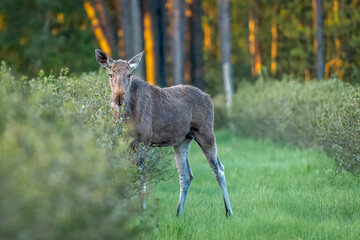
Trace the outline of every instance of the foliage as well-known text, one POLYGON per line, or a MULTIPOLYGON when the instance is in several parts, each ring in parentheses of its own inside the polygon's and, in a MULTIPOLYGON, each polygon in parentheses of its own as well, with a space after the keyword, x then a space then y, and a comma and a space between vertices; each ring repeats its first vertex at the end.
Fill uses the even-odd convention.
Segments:
POLYGON ((214 128, 217 129, 227 127, 227 125, 225 125, 229 122, 227 110, 225 106, 225 99, 224 95, 220 94, 212 98, 212 99, 214 106, 214 128))
POLYGON ((244 83, 235 96, 230 118, 240 133, 246 136, 251 136, 259 138, 268 137, 274 140, 300 146, 321 148, 334 157, 339 167, 359 175, 360 167, 360 88, 343 82, 337 79, 326 81, 311 81, 304 84, 285 77, 282 81, 260 80, 254 84, 244 83))
MULTIPOLYGON (((129 149, 129 140, 123 137, 127 130, 112 117, 113 112, 108 103, 109 88, 104 72, 84 74, 73 78, 67 77, 67 69, 62 70, 59 76, 47 76, 41 71, 37 78, 15 77, 3 63, 0 72, 0 111, 2 115, 0 122, 0 210, 1 215, 0 226, 0 239, 110 239, 133 238, 146 227, 132 221, 138 209, 138 200, 133 198, 137 188, 138 177, 134 163, 137 158, 135 153, 129 149)), ((167 153, 159 150, 150 152, 148 168, 148 181, 155 182, 162 180, 167 172, 167 153)))
POLYGON ((89 56, 93 56, 93 52, 97 45, 92 32, 91 24, 86 15, 83 5, 83 1, 65 1, 29 0, 25 1, 21 0, 4 0, 0 2, 0 13, 3 17, 2 30, 0 26, 0 43, 1 47, 0 54, 0 59, 9 63, 16 70, 24 74, 29 74, 33 76, 41 69, 44 69, 47 73, 51 71, 58 72, 63 66, 67 66, 74 72, 88 71, 95 68, 96 62, 89 56))
POLYGON ((178 199, 178 180, 174 178, 165 183, 158 184, 150 195, 148 215, 143 220, 154 225, 150 233, 143 234, 143 239, 283 239, 357 239, 360 233, 358 226, 360 222, 360 203, 359 178, 355 178, 344 172, 335 177, 332 171, 332 160, 323 153, 318 151, 306 149, 297 149, 268 141, 257 141, 236 136, 227 130, 216 131, 216 137, 219 156, 225 167, 226 180, 230 199, 235 216, 226 220, 224 205, 219 187, 201 149, 194 142, 191 148, 189 159, 194 176, 182 215, 179 219, 174 218, 178 199), (158 218, 151 218, 153 212, 158 218), (161 208, 156 207, 156 202, 161 208))

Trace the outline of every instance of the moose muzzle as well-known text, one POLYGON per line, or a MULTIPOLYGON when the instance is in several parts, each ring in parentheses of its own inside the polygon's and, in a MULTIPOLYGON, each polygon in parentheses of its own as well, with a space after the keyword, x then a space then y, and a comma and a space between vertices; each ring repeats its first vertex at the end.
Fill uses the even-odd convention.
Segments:
POLYGON ((114 91, 112 98, 112 100, 116 105, 120 106, 124 103, 125 99, 125 92, 120 90, 121 91, 114 91))

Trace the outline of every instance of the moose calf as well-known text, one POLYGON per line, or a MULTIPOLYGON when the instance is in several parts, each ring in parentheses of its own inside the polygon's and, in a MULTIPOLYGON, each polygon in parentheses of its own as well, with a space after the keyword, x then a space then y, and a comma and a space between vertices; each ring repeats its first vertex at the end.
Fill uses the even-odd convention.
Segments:
MULTIPOLYGON (((95 50, 96 60, 102 66, 108 69, 110 80, 111 92, 110 105, 118 111, 123 105, 125 117, 134 128, 133 135, 136 142, 160 147, 165 146, 173 146, 174 148, 177 169, 179 174, 180 184, 180 193, 179 202, 177 210, 177 216, 179 216, 184 206, 187 193, 193 177, 188 158, 189 150, 192 140, 194 140, 198 143, 206 157, 217 181, 221 189, 225 205, 226 212, 226 216, 232 216, 232 211, 227 191, 224 172, 224 167, 218 158, 215 138, 213 129, 214 113, 213 105, 209 95, 194 87, 186 85, 180 85, 164 88, 149 85, 146 81, 131 75, 138 66, 143 54, 143 52, 135 56, 129 61, 123 60, 113 60, 107 54, 100 50, 95 50)), ((144 198, 142 198, 142 207, 145 208, 144 198)), ((145 191, 145 182, 141 188, 145 191)))

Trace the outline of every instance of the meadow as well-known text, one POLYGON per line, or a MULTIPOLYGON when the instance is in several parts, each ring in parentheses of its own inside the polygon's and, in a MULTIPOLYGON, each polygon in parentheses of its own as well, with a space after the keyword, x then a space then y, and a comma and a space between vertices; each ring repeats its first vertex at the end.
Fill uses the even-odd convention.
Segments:
MULTIPOLYGON (((244 85, 248 95, 242 92, 236 96, 232 120, 242 136, 226 130, 216 131, 219 156, 225 167, 229 195, 235 216, 227 220, 220 189, 204 156, 197 144, 193 143, 189 158, 194 177, 181 218, 175 218, 179 192, 178 176, 172 154, 166 149, 151 151, 147 162, 148 196, 146 213, 142 215, 136 193, 138 177, 134 164, 137 155, 129 149, 129 142, 124 137, 127 128, 113 119, 113 112, 108 103, 110 91, 105 71, 86 73, 76 76, 67 76, 68 69, 63 69, 58 76, 46 75, 42 70, 36 78, 29 78, 15 74, 3 62, 0 69, 0 216, 0 239, 357 239, 360 235, 360 201, 359 178, 345 167, 339 167, 339 163, 319 148, 320 144, 315 149, 298 143, 307 142, 316 137, 309 133, 318 128, 313 122, 329 123, 334 117, 340 121, 321 132, 321 136, 335 136, 322 140, 342 146, 337 152, 342 155, 346 151, 358 157, 357 135, 359 90, 331 81, 319 87, 317 83, 305 89, 293 82, 282 82, 283 93, 290 92, 285 89, 299 89, 293 98, 284 94, 274 95, 279 88, 276 82, 258 83, 254 85, 244 85), (338 102, 341 110, 326 107, 324 96, 320 96, 321 101, 303 94, 320 88, 325 94, 328 87, 328 102, 334 101, 333 96, 351 96, 338 102), (314 109, 318 113, 326 112, 329 116, 313 119, 305 116, 314 116, 312 106, 322 106, 314 109), (282 121, 281 109, 286 110, 288 121, 282 121), (295 111, 307 112, 299 118, 295 111), (269 109, 276 109, 275 114, 269 115, 269 109), (268 93, 255 95, 250 91, 268 93), (283 143, 294 143, 291 147, 283 143), (296 106, 296 100, 302 103, 296 106)), ((215 116, 223 116, 218 111, 215 116)), ((350 158, 342 158, 344 163, 350 158)))
POLYGON ((141 235, 140 239, 358 239, 360 235, 360 198, 359 179, 343 171, 336 176, 334 170, 334 162, 323 153, 315 150, 306 150, 289 147, 269 141, 260 141, 235 136, 227 130, 216 131, 219 155, 224 165, 229 194, 235 216, 226 220, 221 193, 205 157, 196 143, 192 144, 189 160, 194 174, 194 179, 191 185, 184 210, 179 219, 175 217, 179 191, 177 172, 174 163, 172 165, 174 177, 168 181, 159 183, 150 193, 147 202, 148 209, 146 215, 138 220, 152 226, 149 231, 141 235))

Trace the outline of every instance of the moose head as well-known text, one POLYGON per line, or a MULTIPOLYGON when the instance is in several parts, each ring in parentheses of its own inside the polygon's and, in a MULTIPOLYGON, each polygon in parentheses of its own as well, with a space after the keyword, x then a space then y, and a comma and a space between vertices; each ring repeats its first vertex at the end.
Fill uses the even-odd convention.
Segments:
POLYGON ((106 53, 101 50, 95 49, 95 54, 97 62, 103 67, 108 69, 110 81, 111 91, 112 91, 110 100, 111 106, 118 110, 120 106, 124 103, 126 98, 128 95, 131 83, 131 76, 134 70, 138 67, 144 52, 139 53, 128 61, 120 59, 116 60, 111 59, 106 53))

